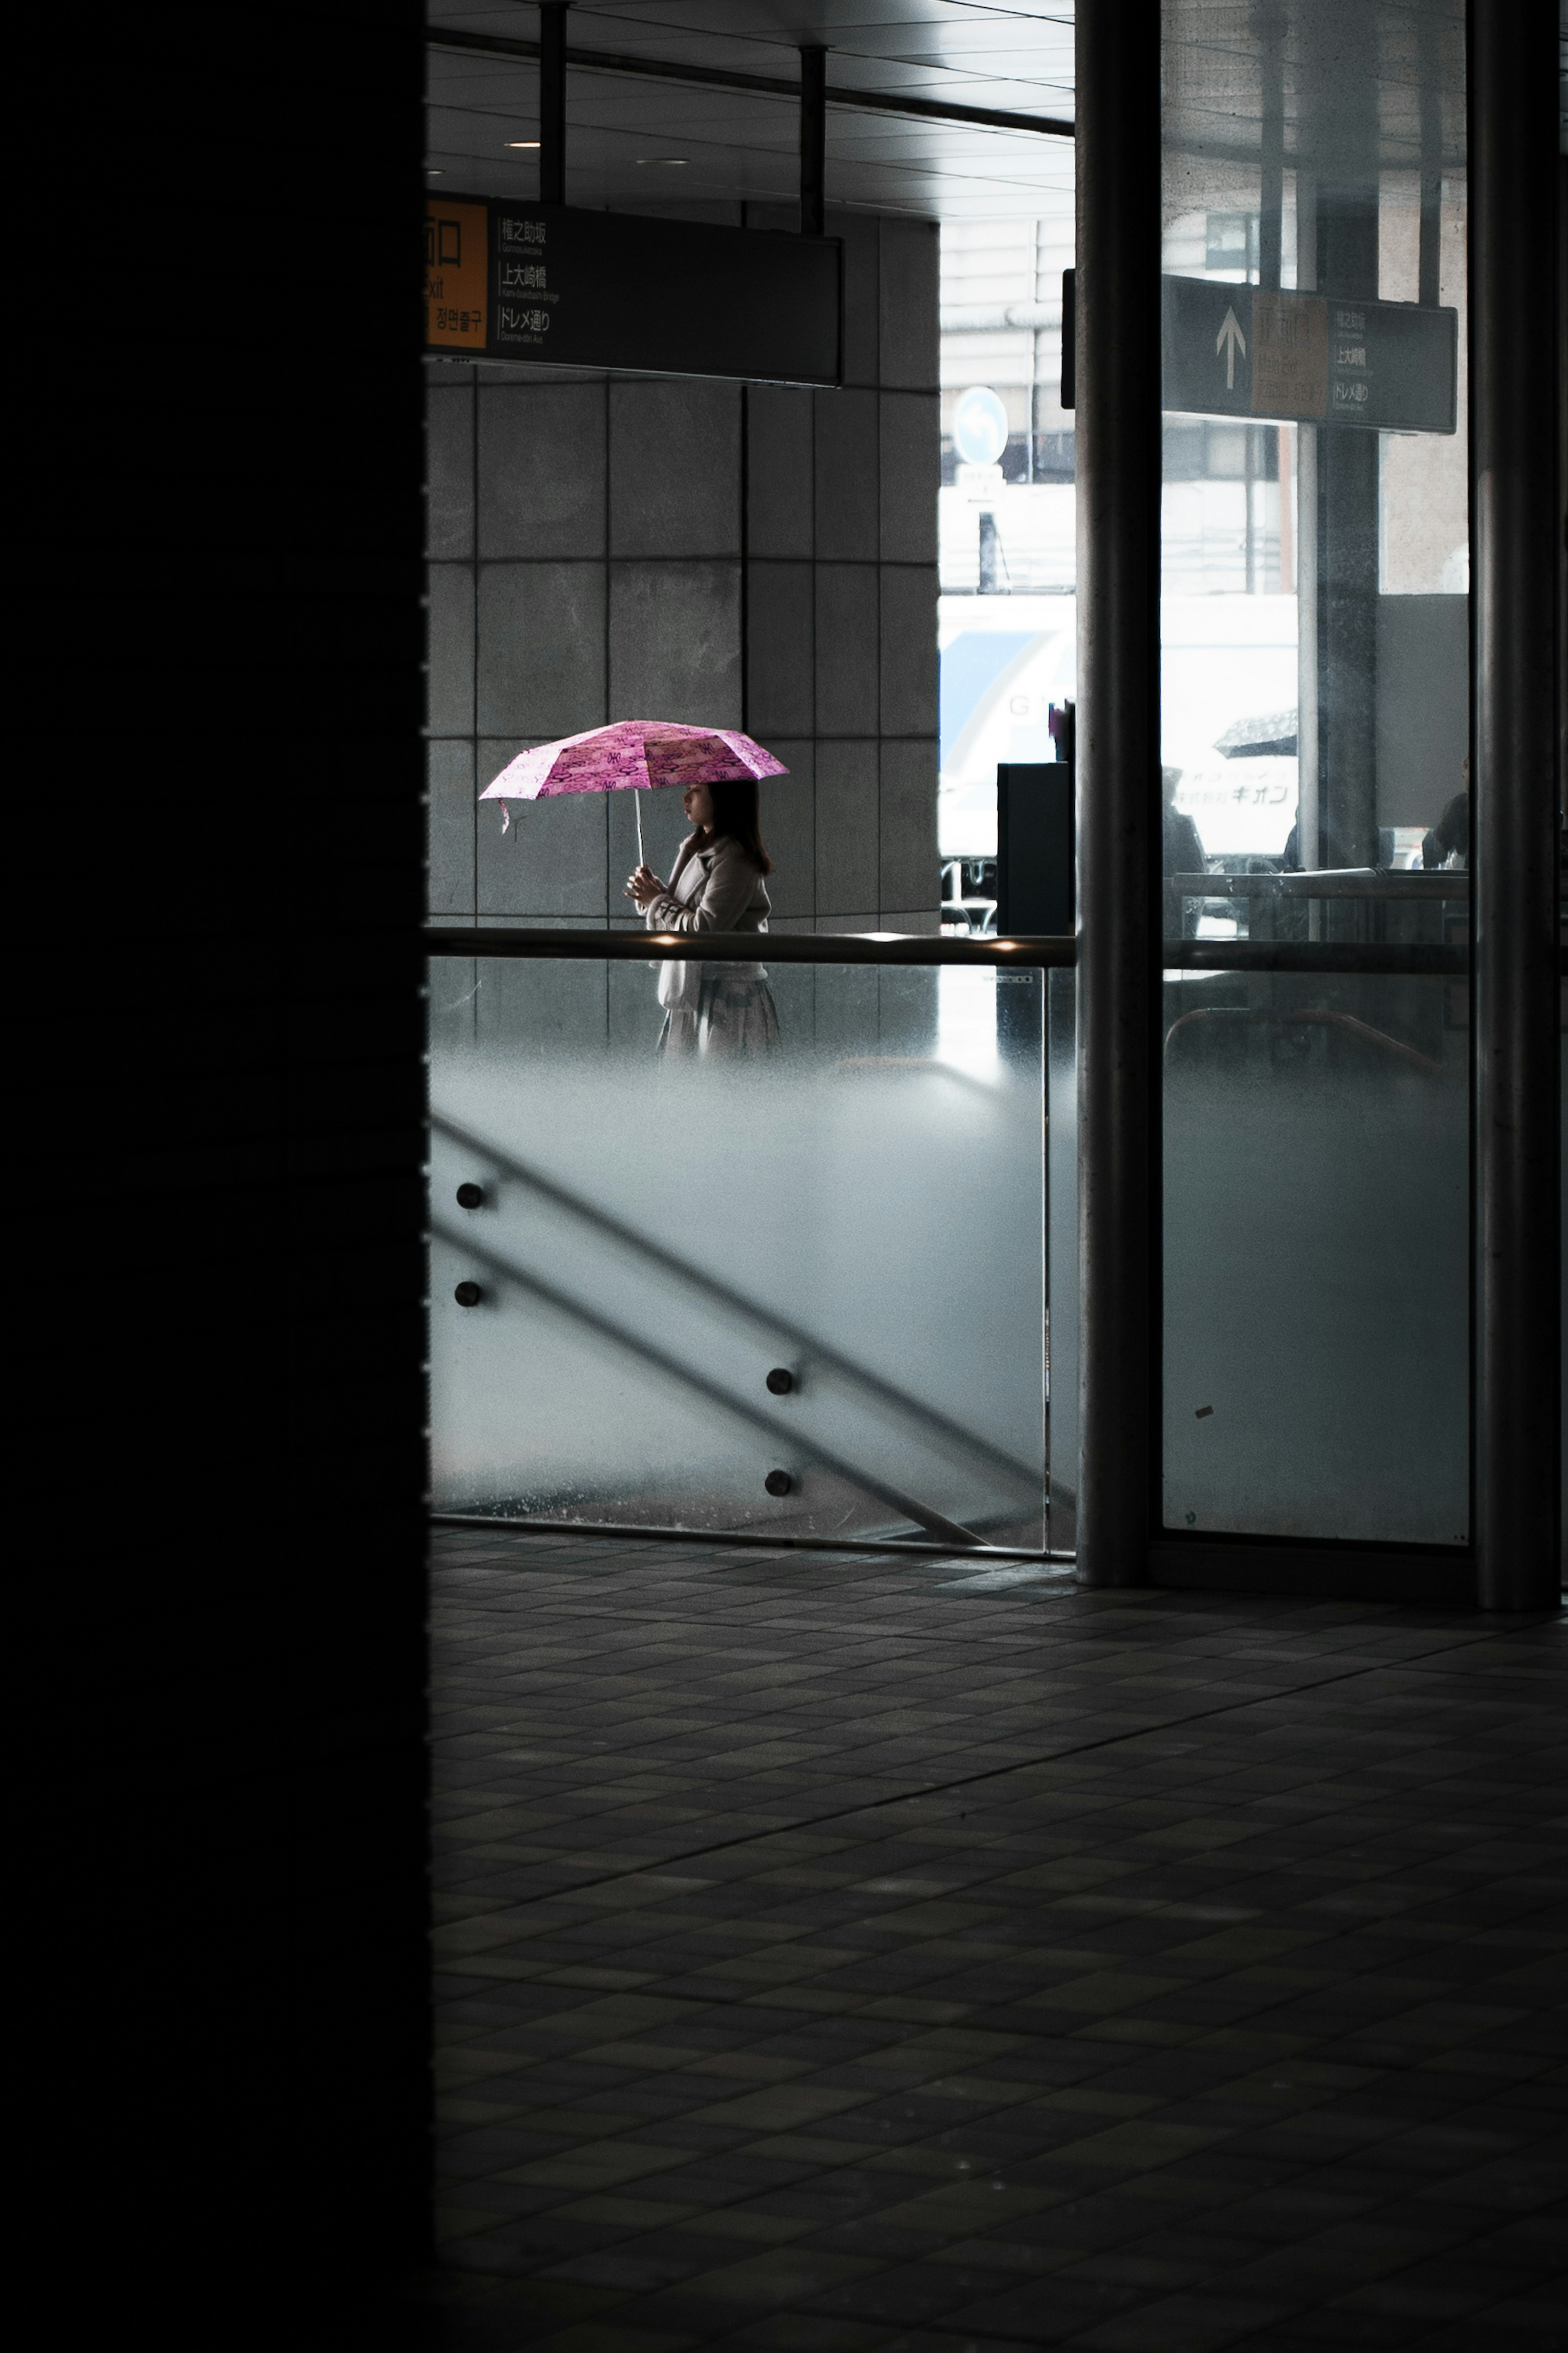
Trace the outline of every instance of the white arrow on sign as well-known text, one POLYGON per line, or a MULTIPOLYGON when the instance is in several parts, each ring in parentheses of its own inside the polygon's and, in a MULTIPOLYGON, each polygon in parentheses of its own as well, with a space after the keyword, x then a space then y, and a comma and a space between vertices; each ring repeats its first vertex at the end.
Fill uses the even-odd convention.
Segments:
POLYGON ((1234 390, 1235 364, 1237 349, 1246 357, 1247 343, 1233 308, 1227 307, 1216 342, 1216 353, 1225 349, 1226 355, 1226 390, 1234 390))

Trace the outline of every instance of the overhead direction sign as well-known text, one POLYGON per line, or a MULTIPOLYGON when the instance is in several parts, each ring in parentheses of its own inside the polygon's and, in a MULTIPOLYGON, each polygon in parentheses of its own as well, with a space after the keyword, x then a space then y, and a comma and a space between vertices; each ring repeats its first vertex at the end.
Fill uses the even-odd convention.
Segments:
POLYGON ((837 385, 840 376, 840 241, 556 206, 495 201, 491 210, 493 335, 496 355, 588 366, 822 385, 837 385))
POLYGON ((841 242, 837 240, 519 201, 442 199, 428 204, 426 229, 426 343, 431 350, 492 360, 834 386, 841 381, 841 242))
POLYGON ((1453 309, 1360 301, 1319 292, 1272 290, 1219 280, 1166 277, 1163 280, 1163 406, 1167 411, 1268 418, 1395 431, 1452 433, 1457 427, 1458 312, 1453 309))

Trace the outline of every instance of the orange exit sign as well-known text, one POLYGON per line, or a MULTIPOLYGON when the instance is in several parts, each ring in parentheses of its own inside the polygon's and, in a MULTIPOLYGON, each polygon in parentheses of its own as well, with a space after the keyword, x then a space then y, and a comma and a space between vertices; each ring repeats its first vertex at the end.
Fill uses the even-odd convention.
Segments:
POLYGON ((482 204, 445 202, 427 196, 425 237, 426 346, 484 352, 487 341, 488 267, 488 207, 482 204))

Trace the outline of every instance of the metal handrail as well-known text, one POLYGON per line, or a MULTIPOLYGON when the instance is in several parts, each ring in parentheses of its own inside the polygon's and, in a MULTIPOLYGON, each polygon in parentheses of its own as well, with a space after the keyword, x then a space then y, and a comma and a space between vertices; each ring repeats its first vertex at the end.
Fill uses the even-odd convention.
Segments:
POLYGON ((1078 957, 1073 935, 1007 938, 915 935, 729 933, 656 934, 636 929, 518 929, 432 923, 422 934, 426 951, 436 956, 647 962, 699 961, 823 965, 1019 967, 1028 969, 1072 968, 1078 957))
POLYGON ((1365 943, 1215 939, 1166 940, 1159 953, 1164 970, 1193 969, 1203 972, 1275 973, 1313 976, 1437 975, 1461 978, 1469 969, 1469 947, 1458 943, 1365 943))
POLYGON ((1433 870, 1350 868, 1312 870, 1270 870, 1240 873, 1230 871, 1177 872, 1165 877, 1169 888, 1182 897, 1371 899, 1414 902, 1458 902, 1468 898, 1470 877, 1466 870, 1433 870))

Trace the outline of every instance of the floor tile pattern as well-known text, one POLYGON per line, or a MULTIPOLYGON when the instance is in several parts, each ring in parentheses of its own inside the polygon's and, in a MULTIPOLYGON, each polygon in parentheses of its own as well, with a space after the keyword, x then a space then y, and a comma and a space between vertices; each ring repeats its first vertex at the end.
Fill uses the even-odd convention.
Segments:
POLYGON ((1568 2345, 1564 2015, 1563 1668, 1557 1624, 1354 1604, 1078 1590, 1061 1572, 902 1557, 765 1553, 462 1531, 437 1538, 436 1751, 442 2272, 426 2292, 431 2342, 476 2353, 668 2353, 715 2346, 791 2353, 998 2353, 1056 2345, 1114 2353, 1385 2347, 1542 2353, 1568 2345))

